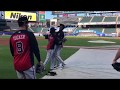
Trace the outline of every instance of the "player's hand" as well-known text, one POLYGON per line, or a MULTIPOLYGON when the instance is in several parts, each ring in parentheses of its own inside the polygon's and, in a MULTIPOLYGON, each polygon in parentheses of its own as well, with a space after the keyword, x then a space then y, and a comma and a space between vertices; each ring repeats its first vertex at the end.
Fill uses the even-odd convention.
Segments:
POLYGON ((41 61, 38 63, 43 64, 43 62, 41 61))
POLYGON ((116 63, 118 61, 113 60, 112 64, 116 63))

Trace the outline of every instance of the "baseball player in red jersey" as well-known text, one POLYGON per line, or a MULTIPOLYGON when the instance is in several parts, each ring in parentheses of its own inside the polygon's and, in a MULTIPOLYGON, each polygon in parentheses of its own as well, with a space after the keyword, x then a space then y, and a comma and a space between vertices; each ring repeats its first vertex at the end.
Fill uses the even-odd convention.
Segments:
POLYGON ((16 71, 17 75, 19 79, 36 79, 36 75, 34 63, 34 55, 33 55, 34 53, 38 61, 38 63, 42 63, 40 55, 40 51, 39 50, 37 41, 33 33, 29 31, 28 30, 28 21, 27 17, 23 17, 25 16, 21 17, 18 20, 18 24, 20 28, 20 30, 16 31, 10 38, 10 50, 12 55, 14 59, 14 68, 16 71))
POLYGON ((54 68, 54 58, 53 53, 55 42, 55 30, 56 30, 53 26, 50 30, 50 33, 46 39, 48 39, 47 49, 46 47, 47 53, 46 58, 44 62, 44 63, 45 68, 47 64, 50 60, 51 61, 50 70, 53 70, 54 68))

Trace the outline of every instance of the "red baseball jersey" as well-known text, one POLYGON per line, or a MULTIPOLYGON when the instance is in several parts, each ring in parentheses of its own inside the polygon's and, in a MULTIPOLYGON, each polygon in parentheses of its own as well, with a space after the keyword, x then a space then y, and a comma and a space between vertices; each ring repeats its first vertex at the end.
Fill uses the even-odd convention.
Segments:
POLYGON ((27 30, 20 30, 16 32, 11 36, 10 41, 10 49, 11 53, 14 58, 14 66, 15 70, 19 71, 23 71, 28 69, 34 65, 34 55, 33 55, 34 53, 38 61, 40 61, 40 54, 37 41, 33 33, 27 30))
POLYGON ((49 36, 48 34, 48 39, 47 50, 54 49, 55 41, 55 37, 50 34, 49 36))

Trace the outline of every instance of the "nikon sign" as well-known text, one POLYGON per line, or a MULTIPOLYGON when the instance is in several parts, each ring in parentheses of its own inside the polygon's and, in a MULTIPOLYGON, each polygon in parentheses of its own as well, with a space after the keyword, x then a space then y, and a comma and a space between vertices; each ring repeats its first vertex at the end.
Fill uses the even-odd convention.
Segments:
POLYGON ((27 16, 28 20, 31 21, 36 21, 36 13, 27 12, 13 11, 5 11, 5 19, 12 20, 18 20, 19 17, 23 16, 27 16))

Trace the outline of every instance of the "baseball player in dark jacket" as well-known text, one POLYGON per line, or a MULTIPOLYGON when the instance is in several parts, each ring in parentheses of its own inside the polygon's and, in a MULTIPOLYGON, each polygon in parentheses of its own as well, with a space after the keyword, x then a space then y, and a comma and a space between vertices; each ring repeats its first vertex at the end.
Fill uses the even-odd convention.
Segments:
POLYGON ((40 55, 40 51, 39 50, 37 41, 33 33, 29 31, 28 30, 28 21, 27 17, 23 17, 25 16, 21 17, 18 20, 18 24, 20 28, 19 29, 21 30, 16 31, 10 38, 10 50, 12 55, 14 59, 14 69, 16 70, 18 78, 21 79, 36 79, 36 75, 34 63, 34 55, 35 55, 38 61, 38 63, 42 63, 40 55))
POLYGON ((61 51, 63 47, 63 42, 62 41, 64 38, 64 34, 63 30, 65 27, 65 25, 61 24, 60 25, 59 31, 56 33, 55 43, 54 54, 54 58, 56 62, 55 68, 56 67, 60 67, 58 66, 62 67, 60 65, 61 63, 63 68, 65 66, 65 64, 60 55, 61 51))

